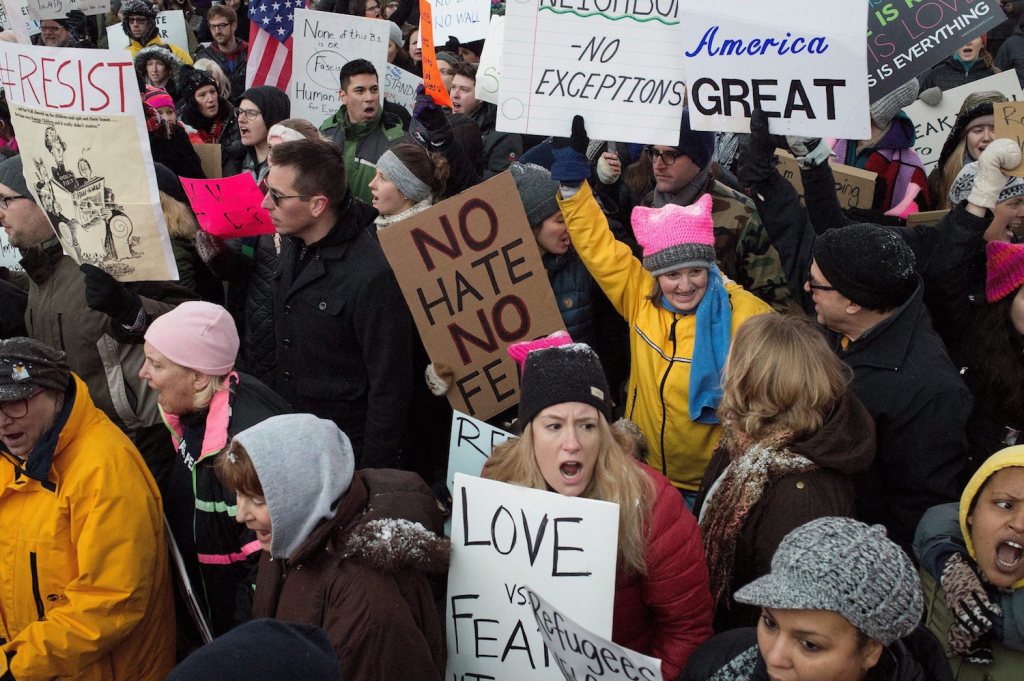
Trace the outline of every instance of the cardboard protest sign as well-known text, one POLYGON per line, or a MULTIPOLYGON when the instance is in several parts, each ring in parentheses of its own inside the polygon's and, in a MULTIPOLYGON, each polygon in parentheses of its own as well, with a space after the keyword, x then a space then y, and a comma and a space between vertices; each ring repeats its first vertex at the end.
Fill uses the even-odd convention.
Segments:
POLYGON ((202 229, 212 235, 227 239, 275 233, 275 229, 267 210, 261 206, 264 197, 251 174, 246 172, 225 178, 201 179, 180 178, 185 192, 202 229))
POLYGON ((30 37, 39 34, 41 30, 39 21, 28 15, 27 0, 3 0, 0 4, 0 26, 15 33, 20 44, 31 44, 30 37))
MULTIPOLYGON (((155 22, 160 34, 161 39, 166 43, 177 46, 186 52, 190 53, 186 23, 183 11, 179 10, 172 11, 162 11, 158 13, 155 22)), ((106 27, 109 49, 127 49, 129 45, 129 39, 120 22, 106 27)))
POLYGON ((918 0, 871 0, 867 29, 867 51, 868 75, 871 101, 875 101, 953 54, 959 47, 1003 22, 1006 18, 997 0, 932 0, 925 2, 918 0))
POLYGON ((518 377, 516 365, 505 351, 510 343, 537 338, 564 328, 542 261, 511 175, 505 172, 408 219, 377 232, 379 240, 399 282, 431 361, 449 366, 456 377, 447 397, 454 408, 484 420, 518 403, 518 377))
POLYGON ((210 179, 222 177, 223 168, 222 161, 222 149, 220 144, 194 144, 193 147, 199 157, 205 176, 210 179))
POLYGON ((616 504, 561 495, 458 474, 455 479, 451 557, 448 582, 446 624, 448 659, 446 679, 521 679, 561 681, 562 675, 546 648, 534 621, 526 586, 547 594, 556 608, 571 613, 576 622, 606 638, 611 636, 619 509, 616 504))
POLYGON ((580 681, 586 679, 601 679, 609 681, 656 681, 662 677, 661 660, 623 647, 582 627, 567 615, 552 605, 531 588, 527 588, 526 593, 537 624, 548 650, 567 681, 580 681))
POLYGON ((86 16, 106 14, 110 6, 109 0, 27 0, 27 7, 29 16, 37 20, 52 19, 65 19, 68 12, 75 10, 81 10, 86 16))
POLYGON ((687 77, 691 126, 695 129, 749 133, 749 119, 755 107, 764 110, 769 117, 769 130, 774 134, 793 134, 854 139, 870 138, 870 118, 863 28, 867 10, 866 3, 847 0, 819 0, 810 4, 797 0, 755 4, 744 0, 682 0, 686 18, 682 27, 682 50, 687 77))
POLYGON ((463 43, 479 40, 486 38, 491 6, 491 0, 431 0, 432 16, 432 33, 445 43, 449 36, 453 36, 463 43))
POLYGON ((497 105, 501 76, 500 60, 504 44, 505 17, 501 15, 493 15, 491 19, 483 49, 477 69, 475 93, 476 99, 488 102, 497 105))
POLYGON ((422 83, 422 78, 399 67, 388 63, 386 69, 383 73, 382 91, 385 99, 401 106, 412 113, 414 107, 417 87, 422 83))
POLYGON ((46 213, 66 252, 78 262, 94 263, 121 281, 177 279, 177 270, 160 203, 144 114, 131 58, 126 51, 50 48, 0 42, 0 85, 6 91, 24 165, 24 176, 31 192, 46 213))
POLYGON ((930 211, 915 213, 907 216, 906 221, 908 226, 922 225, 935 226, 951 211, 947 210, 930 211))
MULTIPOLYGON (((1024 150, 1024 102, 994 103, 994 137, 998 139, 1007 139, 1011 140, 1024 150)), ((1024 177, 1024 160, 1014 169, 1003 171, 1008 174, 1019 177, 1024 177)))
POLYGON ((1016 101, 1024 101, 1024 95, 1015 71, 1009 70, 966 85, 944 91, 939 105, 932 107, 919 99, 903 110, 914 124, 916 137, 914 148, 922 159, 927 174, 937 162, 944 144, 955 122, 957 115, 967 96, 976 92, 997 91, 1016 101))
POLYGON ((288 94, 291 101, 291 116, 306 119, 318 126, 326 118, 334 115, 342 106, 339 94, 341 68, 350 61, 360 58, 366 59, 372 63, 379 74, 385 71, 389 38, 388 22, 376 19, 296 8, 294 12, 293 63, 288 94))
MULTIPOLYGON (((877 173, 837 163, 830 162, 834 178, 837 197, 843 209, 870 209, 873 202, 877 173)), ((798 192, 802 203, 804 199, 804 194, 799 166, 792 155, 779 148, 776 152, 780 162, 778 170, 782 176, 790 182, 798 192)))
POLYGON ((685 99, 684 64, 679 54, 681 9, 678 2, 654 3, 608 3, 608 10, 601 10, 584 0, 541 0, 537 2, 513 2, 506 5, 505 38, 501 61, 501 87, 499 93, 497 130, 525 134, 569 137, 573 115, 582 114, 592 138, 650 144, 677 145, 681 112, 685 99))
POLYGON ((489 458, 494 447, 507 440, 516 438, 513 434, 472 417, 456 410, 454 410, 450 439, 447 485, 449 492, 454 490, 454 478, 457 473, 474 476, 479 476, 485 462, 489 458))
POLYGON ((452 107, 452 102, 450 96, 441 79, 439 68, 437 61, 433 35, 432 10, 428 0, 419 0, 420 10, 420 23, 419 38, 421 46, 421 66, 425 91, 435 103, 441 106, 452 107))

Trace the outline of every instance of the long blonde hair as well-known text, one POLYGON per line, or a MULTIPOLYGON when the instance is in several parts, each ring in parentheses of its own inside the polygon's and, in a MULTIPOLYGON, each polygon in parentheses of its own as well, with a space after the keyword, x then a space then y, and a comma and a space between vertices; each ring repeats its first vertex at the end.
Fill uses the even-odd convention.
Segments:
POLYGON ((823 336, 807 319, 784 315, 759 315, 743 323, 734 336, 722 378, 723 396, 718 411, 720 419, 755 439, 764 435, 770 430, 786 430, 797 436, 812 433, 819 429, 838 400, 847 391, 850 378, 849 371, 829 348, 823 336))
POLYGON ((964 167, 964 158, 966 154, 966 130, 963 138, 958 142, 942 167, 932 171, 936 174, 934 184, 928 188, 932 195, 932 199, 935 211, 949 209, 949 191, 954 181, 964 167))
POLYGON ((161 207, 165 217, 169 235, 173 238, 179 238, 189 240, 194 239, 199 229, 198 223, 189 206, 181 202, 161 190, 159 194, 161 207))
MULTIPOLYGON (((582 497, 619 504, 618 552, 620 564, 625 571, 642 575, 646 573, 646 531, 649 521, 655 490, 649 478, 626 451, 625 443, 619 441, 604 416, 600 413, 598 427, 600 446, 593 476, 582 497)), ((485 464, 482 474, 485 478, 540 490, 548 489, 535 457, 531 420, 524 428, 522 436, 496 446, 485 464)))

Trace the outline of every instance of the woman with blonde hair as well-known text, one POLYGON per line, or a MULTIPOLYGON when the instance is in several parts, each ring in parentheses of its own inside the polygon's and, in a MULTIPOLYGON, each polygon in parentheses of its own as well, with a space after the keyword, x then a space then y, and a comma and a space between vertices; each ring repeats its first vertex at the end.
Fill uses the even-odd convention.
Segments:
POLYGON ((723 376, 723 396, 718 409, 724 432, 700 486, 696 507, 708 560, 712 595, 716 605, 716 631, 756 624, 758 609, 737 604, 732 596, 739 588, 770 571, 771 559, 783 537, 791 530, 818 517, 855 515, 854 490, 850 476, 868 469, 875 455, 874 423, 865 408, 848 389, 849 371, 829 348, 823 336, 806 319, 779 315, 762 315, 744 322, 734 337, 723 376))
POLYGON ((696 522, 667 478, 634 459, 626 452, 634 445, 610 429, 611 407, 608 384, 596 354, 585 344, 573 344, 564 332, 559 336, 510 346, 509 353, 523 367, 518 421, 522 435, 495 448, 482 473, 486 478, 561 494, 611 502, 619 504, 618 553, 612 636, 613 642, 661 659, 664 681, 674 681, 692 651, 711 634, 711 604, 702 547, 696 522))

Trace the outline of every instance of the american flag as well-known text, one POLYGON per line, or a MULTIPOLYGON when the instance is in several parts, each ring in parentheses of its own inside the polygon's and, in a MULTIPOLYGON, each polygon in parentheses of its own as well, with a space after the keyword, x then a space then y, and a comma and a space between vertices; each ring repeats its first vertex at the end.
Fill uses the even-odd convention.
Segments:
POLYGON ((307 7, 307 0, 255 0, 250 4, 249 13, 251 22, 248 61, 246 76, 246 86, 251 87, 263 85, 275 86, 287 92, 291 71, 291 56, 294 9, 307 7))

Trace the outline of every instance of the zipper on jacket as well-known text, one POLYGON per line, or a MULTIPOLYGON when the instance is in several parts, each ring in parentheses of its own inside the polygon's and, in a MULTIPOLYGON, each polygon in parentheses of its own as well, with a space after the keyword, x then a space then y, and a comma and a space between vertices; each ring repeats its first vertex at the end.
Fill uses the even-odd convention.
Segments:
POLYGON ((30 552, 29 557, 33 597, 34 599, 37 612, 37 617, 39 621, 45 621, 45 612, 39 586, 37 563, 37 554, 34 552, 30 552))
POLYGON ((58 337, 59 337, 60 347, 62 351, 66 351, 66 346, 64 338, 62 318, 63 317, 62 313, 57 313, 58 337))
POLYGON ((670 358, 659 388, 659 394, 661 405, 660 446, 662 458, 662 472, 667 478, 667 453, 665 449, 665 435, 667 415, 667 410, 664 392, 668 377, 674 363, 677 347, 677 343, 675 331, 679 318, 674 316, 673 322, 670 328, 669 338, 672 342, 672 353, 670 358))
POLYGON ((635 386, 632 397, 632 402, 630 406, 630 410, 628 418, 631 421, 633 421, 633 415, 635 411, 636 402, 637 398, 638 387, 635 386))

